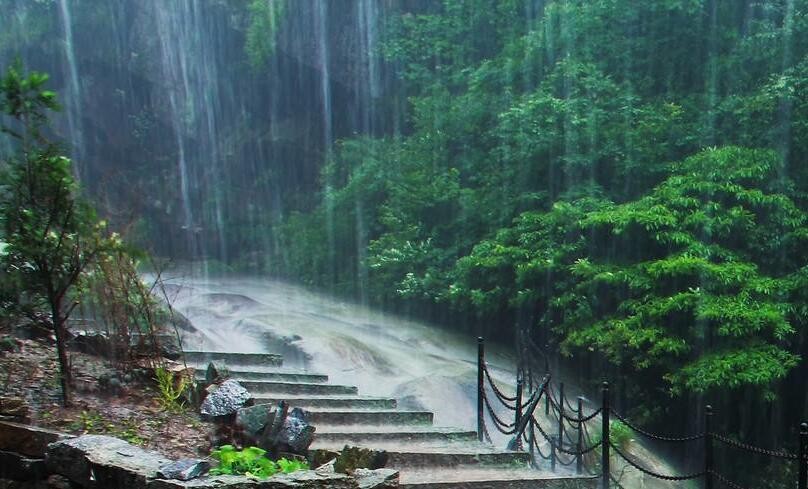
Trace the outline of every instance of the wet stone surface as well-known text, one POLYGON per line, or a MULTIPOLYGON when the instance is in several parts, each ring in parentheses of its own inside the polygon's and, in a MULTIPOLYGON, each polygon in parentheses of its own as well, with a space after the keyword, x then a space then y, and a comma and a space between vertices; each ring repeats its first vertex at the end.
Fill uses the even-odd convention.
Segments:
POLYGON ((210 417, 227 416, 235 413, 251 399, 250 393, 236 381, 232 380, 226 380, 206 397, 200 409, 201 414, 210 417))
POLYGON ((139 489, 146 487, 147 481, 156 477, 159 469, 172 461, 154 452, 144 450, 117 438, 101 435, 85 435, 76 438, 51 444, 48 449, 46 460, 47 469, 51 472, 62 475, 81 485, 91 487, 139 489))
POLYGON ((359 468, 354 471, 354 475, 357 479, 360 489, 390 489, 399 487, 399 471, 392 469, 384 469, 372 470, 359 468))
POLYGON ((273 407, 268 404, 260 404, 258 405, 239 409, 236 415, 236 426, 247 440, 258 440, 266 427, 271 426, 274 419, 273 407))
POLYGON ((173 479, 185 481, 193 479, 201 475, 210 469, 210 463, 204 460, 196 459, 181 459, 160 468, 158 472, 158 477, 166 479, 173 479))
POLYGON ((274 440, 275 445, 278 450, 288 452, 299 454, 305 454, 314 439, 315 428, 309 424, 307 415, 301 408, 294 408, 288 414, 274 440))

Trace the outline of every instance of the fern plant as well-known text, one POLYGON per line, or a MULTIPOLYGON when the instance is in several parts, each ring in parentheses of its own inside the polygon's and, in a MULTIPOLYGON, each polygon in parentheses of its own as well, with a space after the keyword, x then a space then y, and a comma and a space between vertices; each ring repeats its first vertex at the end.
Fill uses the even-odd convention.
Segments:
POLYGON ((189 388, 190 383, 185 376, 180 376, 179 381, 175 383, 175 376, 164 367, 157 367, 155 370, 155 380, 157 384, 160 396, 158 400, 163 408, 171 412, 181 412, 184 408, 184 403, 181 399, 184 393, 189 388))

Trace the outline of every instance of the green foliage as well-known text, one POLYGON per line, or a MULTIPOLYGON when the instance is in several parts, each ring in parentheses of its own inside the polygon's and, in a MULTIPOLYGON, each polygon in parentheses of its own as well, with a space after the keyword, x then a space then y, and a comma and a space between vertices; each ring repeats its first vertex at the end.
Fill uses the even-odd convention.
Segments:
POLYGON ((304 461, 281 459, 276 462, 265 457, 266 451, 257 447, 249 447, 239 451, 231 445, 224 445, 211 452, 211 457, 220 463, 209 472, 213 475, 244 475, 261 479, 267 478, 278 473, 288 473, 308 469, 308 464, 304 461))
POLYGON ((454 295, 485 311, 507 302, 517 306, 525 300, 545 311, 540 322, 560 336, 563 351, 569 354, 584 348, 600 352, 613 363, 635 370, 646 370, 667 381, 673 394, 755 386, 764 397, 772 397, 771 384, 784 377, 800 358, 786 348, 795 331, 789 293, 804 256, 806 215, 788 195, 790 183, 778 177, 779 159, 774 152, 729 147, 707 150, 670 167, 670 176, 640 199, 619 204, 588 199, 556 204, 548 213, 525 213, 491 240, 484 241, 458 263, 454 295))
POLYGON ((104 426, 104 420, 98 412, 84 410, 79 415, 79 419, 70 424, 70 429, 76 431, 82 431, 85 433, 99 433, 103 432, 104 426))
MULTIPOLYGON (((81 432, 84 434, 104 434, 118 437, 132 444, 141 445, 146 442, 140 435, 139 427, 137 421, 133 419, 124 420, 120 422, 113 423, 103 417, 102 414, 96 411, 90 411, 84 410, 79 415, 78 419, 70 423, 67 427, 72 431, 81 432)), ((51 413, 47 412, 42 414, 46 418, 52 417, 51 413)))
POLYGON ((252 0, 248 8, 249 12, 249 23, 246 34, 245 49, 252 68, 258 70, 265 68, 269 60, 274 54, 277 42, 276 36, 286 11, 286 0, 252 0))
POLYGON ((621 447, 626 447, 634 437, 634 433, 632 429, 618 420, 612 420, 610 423, 610 428, 609 435, 612 442, 621 447))
POLYGON ((158 388, 159 396, 158 400, 163 408, 170 412, 181 412, 184 408, 184 402, 182 399, 188 389, 192 387, 191 383, 187 377, 183 375, 178 376, 164 367, 157 367, 155 370, 155 378, 158 388))
POLYGON ((4 12, 4 27, 0 33, 0 51, 18 52, 27 47, 34 46, 46 40, 56 27, 58 21, 55 8, 55 0, 34 0, 28 1, 0 0, 0 11, 4 12))
POLYGON ((549 1, 538 11, 533 2, 479 0, 459 2, 446 1, 394 16, 385 38, 384 55, 399 66, 407 82, 410 122, 407 136, 383 140, 356 139, 339 143, 323 174, 321 205, 312 212, 292 214, 283 224, 286 273, 348 293, 366 292, 376 301, 448 307, 493 323, 518 315, 532 322, 537 334, 549 339, 568 355, 596 354, 639 379, 635 388, 654 394, 664 384, 666 396, 751 389, 759 399, 771 399, 778 383, 799 361, 798 339, 808 324, 805 260, 808 136, 802 121, 808 117, 808 25, 803 14, 808 3, 779 0, 751 7, 694 0, 655 2, 549 1))
POLYGON ((43 130, 48 121, 48 111, 59 108, 54 93, 44 89, 48 76, 37 72, 25 73, 19 61, 10 66, 0 82, 0 107, 4 116, 2 131, 11 135, 17 144, 17 152, 4 160, 2 165, 8 169, 0 190, 0 226, 4 244, 3 254, 0 258, 0 269, 19 287, 17 303, 25 305, 18 308, 12 303, 7 305, 31 314, 48 310, 57 342, 64 403, 69 404, 70 369, 65 344, 67 319, 78 302, 74 295, 85 271, 103 254, 121 245, 116 235, 106 236, 106 222, 98 220, 91 205, 80 197, 78 185, 72 174, 71 163, 58 145, 47 139, 43 130))

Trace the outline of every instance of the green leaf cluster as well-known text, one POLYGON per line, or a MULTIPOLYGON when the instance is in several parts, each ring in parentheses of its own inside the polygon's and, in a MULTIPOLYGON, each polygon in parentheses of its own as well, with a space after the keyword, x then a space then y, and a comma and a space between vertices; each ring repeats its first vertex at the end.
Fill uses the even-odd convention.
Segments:
POLYGON ((308 470, 308 465, 305 461, 293 460, 282 458, 277 461, 273 461, 265 457, 266 451, 257 447, 249 447, 239 451, 231 445, 224 445, 211 452, 211 457, 220 463, 209 472, 213 475, 244 475, 261 479, 267 478, 278 473, 289 473, 301 470, 308 470))
POLYGON ((246 35, 245 50, 251 66, 256 71, 266 68, 268 61, 275 53, 278 32, 287 9, 286 0, 252 0, 248 7, 249 19, 246 35))

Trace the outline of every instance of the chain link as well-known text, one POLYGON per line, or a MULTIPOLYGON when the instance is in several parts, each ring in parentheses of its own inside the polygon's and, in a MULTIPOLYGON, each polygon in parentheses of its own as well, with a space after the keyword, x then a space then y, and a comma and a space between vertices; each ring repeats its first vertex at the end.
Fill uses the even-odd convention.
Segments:
POLYGON ((516 430, 515 423, 507 423, 503 421, 499 418, 489 402, 487 395, 483 391, 483 398, 484 402, 493 421, 497 430, 506 435, 515 434, 516 430))
POLYGON ((668 475, 657 473, 640 465, 624 454, 615 444, 610 441, 609 444, 614 451, 631 466, 648 475, 662 480, 675 481, 679 481, 690 480, 702 477, 707 473, 704 471, 697 473, 690 474, 682 476, 668 475))
POLYGON ((715 439, 731 447, 762 455, 789 460, 797 460, 799 457, 795 454, 783 451, 770 450, 733 440, 725 436, 715 433, 711 433, 710 436, 715 439))
POLYGON ((580 455, 584 455, 598 448, 602 444, 598 443, 579 451, 567 450, 543 430, 541 426, 534 419, 533 424, 539 431, 548 443, 550 443, 552 447, 561 452, 570 455, 576 456, 580 455))
POLYGON ((645 436, 651 439, 667 442, 686 442, 699 440, 705 437, 705 433, 700 433, 695 435, 683 437, 672 437, 654 434, 640 428, 611 408, 610 413, 616 417, 623 423, 636 432, 645 436))
POLYGON ((502 391, 498 389, 488 369, 486 362, 483 361, 482 366, 483 366, 483 370, 493 391, 500 399, 503 403, 508 402, 516 402, 516 396, 512 397, 506 396, 502 391))
MULTIPOLYGON (((538 453, 540 457, 546 460, 550 460, 551 458, 551 454, 549 454, 545 456, 542 452, 537 440, 538 440, 534 432, 533 441, 533 445, 538 453)), ((533 429, 532 425, 530 429, 533 429)))
POLYGON ((746 489, 746 488, 732 481, 716 471, 709 471, 710 475, 714 476, 720 482, 726 486, 732 489, 746 489))
POLYGON ((565 397, 564 400, 568 410, 575 413, 578 413, 578 409, 570 404, 567 397, 565 397))

